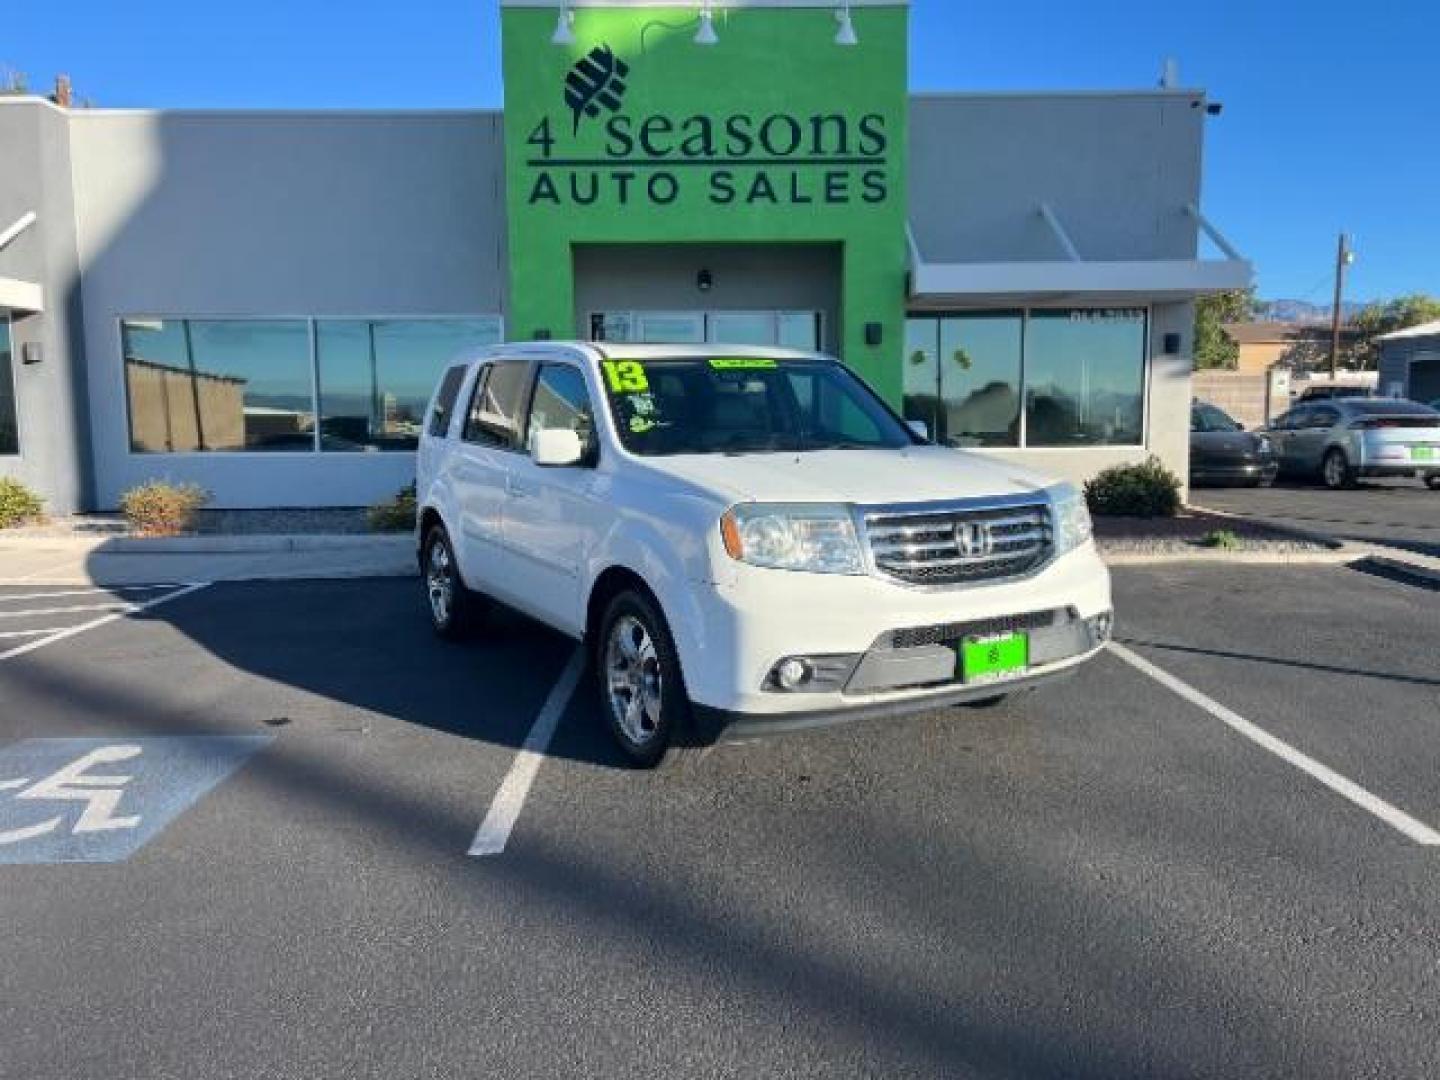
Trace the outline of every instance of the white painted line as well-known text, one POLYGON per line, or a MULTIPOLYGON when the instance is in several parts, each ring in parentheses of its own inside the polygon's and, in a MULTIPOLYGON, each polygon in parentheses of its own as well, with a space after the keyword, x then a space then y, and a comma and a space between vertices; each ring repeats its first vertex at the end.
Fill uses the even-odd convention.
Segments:
POLYGON ((485 818, 476 834, 468 853, 476 857, 502 853, 521 812, 530 789, 559 722, 574 692, 585 665, 584 646, 577 646, 570 659, 539 712, 525 741, 495 797, 485 818))
POLYGON ((194 583, 155 599, 130 606, 124 611, 114 612, 60 631, 42 639, 24 644, 0 653, 0 661, 20 656, 115 621, 135 613, 156 607, 208 587, 208 582, 194 583))
POLYGON ((1198 690, 1121 645, 1112 641, 1108 647, 1113 654, 1178 695, 1220 720, 1235 731, 1319 781, 1341 796, 1380 819, 1418 844, 1429 846, 1440 846, 1440 833, 1230 710, 1198 690))
MULTIPOLYGON (((8 594, 0 593, 0 603, 97 594, 109 594, 133 591, 157 591, 176 588, 189 583, 181 582, 138 585, 126 585, 23 594, 8 594)), ((0 580, 0 587, 4 586, 4 582, 0 580)))
POLYGON ((0 639, 8 639, 46 635, 58 632, 64 628, 53 628, 29 630, 0 632, 0 639))
POLYGON ((134 610, 135 605, 129 602, 119 602, 106 604, 77 605, 65 607, 39 608, 14 611, 0 610, 0 619, 94 611, 134 610))

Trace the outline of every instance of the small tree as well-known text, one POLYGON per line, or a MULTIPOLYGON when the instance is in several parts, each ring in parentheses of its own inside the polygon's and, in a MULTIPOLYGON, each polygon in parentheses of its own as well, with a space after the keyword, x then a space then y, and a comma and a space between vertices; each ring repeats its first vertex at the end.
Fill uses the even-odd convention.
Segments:
POLYGON ((1223 330, 1224 324, 1246 322, 1254 318, 1258 308, 1254 288, 1206 295, 1197 299, 1194 332, 1194 365, 1196 369, 1235 368, 1238 362, 1238 345, 1223 330))
POLYGON ((1383 335, 1428 322, 1440 320, 1440 299, 1421 293, 1414 293, 1398 297, 1387 302, 1371 304, 1362 310, 1354 319, 1352 325, 1360 331, 1360 339, 1354 351, 1356 366, 1362 370, 1378 368, 1379 348, 1376 339, 1383 335))

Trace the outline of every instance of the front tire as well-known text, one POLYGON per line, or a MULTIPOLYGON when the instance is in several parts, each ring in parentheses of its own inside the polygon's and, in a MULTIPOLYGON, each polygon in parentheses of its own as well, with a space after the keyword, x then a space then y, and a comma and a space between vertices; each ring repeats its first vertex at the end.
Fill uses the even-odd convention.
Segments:
POLYGON ((422 549, 422 563, 427 603, 433 631, 446 640, 461 640, 473 631, 482 614, 481 600, 466 587, 460 575, 453 545, 445 528, 437 524, 428 529, 422 549))
POLYGON ((1332 448, 1325 454, 1322 464, 1322 478, 1326 487, 1332 490, 1336 490, 1353 487, 1355 483, 1355 474, 1348 462, 1343 451, 1337 448, 1332 448))
POLYGON ((672 636, 654 600, 636 590, 624 590, 611 600, 600 622, 593 655, 600 705, 614 739, 630 763, 640 768, 668 767, 694 755, 692 712, 672 636))
POLYGON ((1432 473, 1425 478, 1426 485, 1432 490, 1440 491, 1440 473, 1432 473))

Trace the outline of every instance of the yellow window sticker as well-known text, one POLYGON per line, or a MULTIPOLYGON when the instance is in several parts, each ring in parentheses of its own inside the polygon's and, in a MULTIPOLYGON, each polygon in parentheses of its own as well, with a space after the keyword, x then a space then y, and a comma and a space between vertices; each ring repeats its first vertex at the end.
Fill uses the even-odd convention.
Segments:
POLYGON ((606 361, 602 362, 609 389, 615 393, 643 393, 649 390, 648 378, 642 364, 632 361, 606 361))
POLYGON ((713 369, 718 371, 733 370, 769 370, 777 368, 777 361, 767 358, 713 358, 708 362, 713 369))

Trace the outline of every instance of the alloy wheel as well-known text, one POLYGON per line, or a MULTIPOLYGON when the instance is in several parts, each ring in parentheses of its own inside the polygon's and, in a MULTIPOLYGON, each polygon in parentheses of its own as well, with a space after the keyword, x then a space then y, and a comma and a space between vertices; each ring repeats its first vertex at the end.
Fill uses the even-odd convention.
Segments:
POLYGON ((636 746, 644 746, 656 738, 661 726, 663 684, 659 659, 652 636, 644 624, 633 615, 624 615, 613 624, 606 646, 605 663, 609 705, 617 725, 626 738, 636 746))
POLYGON ((451 556, 444 538, 438 537, 432 541, 429 551, 426 573, 427 591, 433 619, 436 625, 443 627, 449 623, 453 607, 454 585, 451 556))

